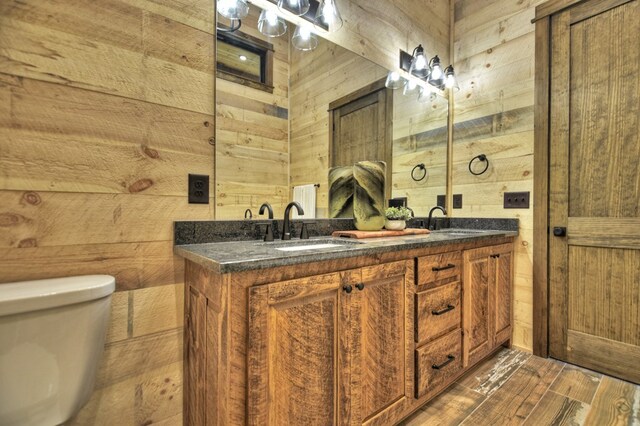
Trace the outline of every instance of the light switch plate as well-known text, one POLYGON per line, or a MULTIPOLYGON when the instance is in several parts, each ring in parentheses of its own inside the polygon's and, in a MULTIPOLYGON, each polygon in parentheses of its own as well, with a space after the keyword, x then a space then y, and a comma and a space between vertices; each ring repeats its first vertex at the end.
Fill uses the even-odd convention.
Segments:
POLYGON ((530 209, 530 192, 504 192, 504 209, 530 209))

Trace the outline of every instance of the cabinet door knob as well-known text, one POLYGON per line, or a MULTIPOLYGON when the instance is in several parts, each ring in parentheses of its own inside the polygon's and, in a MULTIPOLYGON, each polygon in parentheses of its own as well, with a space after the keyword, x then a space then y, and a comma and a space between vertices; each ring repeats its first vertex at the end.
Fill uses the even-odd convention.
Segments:
POLYGON ((500 254, 494 254, 496 255, 491 255, 490 257, 495 259, 496 258, 500 258, 500 254))
POLYGON ((557 237, 562 237, 566 236, 566 227, 554 227, 553 230, 553 235, 557 237))
POLYGON ((353 289, 351 285, 345 285, 344 284, 343 289, 347 294, 351 293, 353 289))
POLYGON ((364 283, 358 283, 357 285, 356 283, 356 288, 361 291, 365 288, 365 287, 364 283))

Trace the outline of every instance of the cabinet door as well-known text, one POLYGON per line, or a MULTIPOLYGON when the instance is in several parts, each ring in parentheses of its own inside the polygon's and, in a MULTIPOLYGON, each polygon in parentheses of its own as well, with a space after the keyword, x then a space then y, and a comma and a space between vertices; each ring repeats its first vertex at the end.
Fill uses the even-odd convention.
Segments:
POLYGON ((336 273, 282 282, 251 288, 249 292, 248 392, 248 425, 333 425, 338 423, 339 387, 338 368, 341 342, 339 336, 343 334, 340 307, 342 297, 349 296, 342 290, 341 275, 336 273))
POLYGON ((407 273, 412 270, 412 262, 401 261, 361 269, 361 282, 364 286, 356 287, 350 296, 344 299, 349 307, 351 329, 349 353, 351 367, 349 371, 351 408, 349 424, 355 425, 364 424, 375 418, 393 418, 395 412, 403 410, 411 396, 413 385, 413 376, 410 372, 412 367, 413 317, 411 306, 413 299, 413 286, 407 284, 407 273))
POLYGON ((464 305, 463 309, 464 339, 464 352, 463 363, 465 367, 478 361, 490 352, 493 345, 492 337, 493 331, 492 311, 495 299, 494 288, 491 284, 493 274, 494 263, 490 261, 491 247, 483 247, 483 248, 465 251, 464 256, 464 305))
POLYGON ((495 246, 490 257, 494 265, 491 269, 494 271, 495 293, 495 304, 494 315, 495 329, 494 346, 501 344, 511 339, 512 323, 512 279, 513 269, 512 265, 513 259, 512 251, 513 247, 511 243, 506 245, 495 246))

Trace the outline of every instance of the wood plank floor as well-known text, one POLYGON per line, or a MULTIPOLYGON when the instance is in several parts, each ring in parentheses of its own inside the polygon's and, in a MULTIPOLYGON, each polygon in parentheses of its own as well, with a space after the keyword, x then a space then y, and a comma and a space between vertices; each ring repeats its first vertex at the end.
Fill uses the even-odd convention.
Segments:
POLYGON ((587 425, 591 426, 620 425, 640 425, 640 386, 636 385, 555 360, 541 358, 513 349, 503 349, 461 378, 445 392, 427 404, 401 426, 450 426, 457 425, 482 426, 522 425, 531 426, 560 425, 587 425))

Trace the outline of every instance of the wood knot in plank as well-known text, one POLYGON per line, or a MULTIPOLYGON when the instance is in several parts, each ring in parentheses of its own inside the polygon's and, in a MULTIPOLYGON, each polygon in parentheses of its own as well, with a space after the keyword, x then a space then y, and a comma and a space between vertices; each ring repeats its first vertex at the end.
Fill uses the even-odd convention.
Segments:
POLYGON ((35 192, 25 192, 23 195, 22 200, 26 203, 32 205, 39 205, 42 201, 40 195, 35 192))
POLYGON ((154 185, 153 179, 143 178, 129 185, 128 190, 131 193, 136 193, 141 192, 146 190, 154 185))

